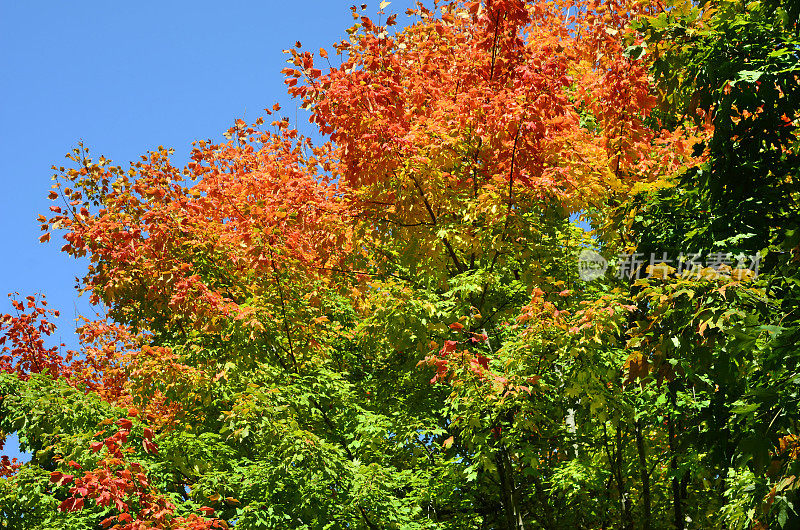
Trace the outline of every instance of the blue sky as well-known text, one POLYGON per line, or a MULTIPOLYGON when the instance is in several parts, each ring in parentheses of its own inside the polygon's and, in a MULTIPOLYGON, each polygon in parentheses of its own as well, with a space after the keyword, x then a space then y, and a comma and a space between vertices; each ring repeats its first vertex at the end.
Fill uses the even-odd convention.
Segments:
MULTIPOLYGON (((194 139, 221 139, 221 135, 238 117, 252 122, 276 101, 282 104, 287 115, 294 119, 296 105, 287 98, 280 71, 286 64, 282 50, 301 40, 304 49, 317 50, 343 38, 352 21, 348 1, 333 0, 208 2, 203 0, 155 2, 60 1, 26 2, 0 0, 0 182, 3 192, 0 197, 0 315, 12 309, 4 293, 45 293, 50 305, 61 312, 56 340, 74 346, 74 315, 92 313, 87 302, 76 296, 73 286, 86 264, 60 254, 60 236, 48 244, 38 244, 39 230, 36 215, 47 212, 50 202, 45 198, 52 183, 50 166, 65 164, 64 155, 82 139, 96 156, 103 155, 123 165, 159 145, 176 148, 175 161, 184 163, 194 139)), ((403 24, 412 0, 394 0, 386 11, 399 14, 398 23, 403 24)), ((3 453, 18 456, 16 439, 10 438, 3 453)), ((376 14, 379 1, 369 1, 367 14, 376 14)), ((299 121, 306 123, 307 118, 299 111, 299 121)))

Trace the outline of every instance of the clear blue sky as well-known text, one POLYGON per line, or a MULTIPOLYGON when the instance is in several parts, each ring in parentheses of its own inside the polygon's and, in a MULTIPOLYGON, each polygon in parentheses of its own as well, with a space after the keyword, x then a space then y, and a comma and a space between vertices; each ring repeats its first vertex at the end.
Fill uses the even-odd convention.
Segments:
MULTIPOLYGON (((36 215, 47 212, 51 165, 63 165, 64 155, 82 139, 95 155, 101 154, 123 165, 159 145, 176 148, 176 161, 184 163, 194 139, 218 139, 237 117, 251 122, 278 101, 293 120, 295 105, 286 96, 280 70, 287 65, 281 51, 300 40, 305 49, 316 50, 341 39, 352 22, 349 6, 355 2, 335 0, 273 1, 151 1, 125 2, 52 0, 40 2, 0 0, 0 143, 0 256, 0 315, 12 309, 4 293, 45 293, 51 306, 61 311, 57 341, 74 345, 74 318, 77 313, 91 313, 86 299, 78 299, 72 286, 86 265, 60 254, 60 236, 48 244, 38 244, 39 230, 36 215)), ((394 0, 386 12, 399 13, 398 24, 409 20, 403 12, 414 3, 410 0, 394 0)), ((4 454, 18 456, 16 439, 9 438, 4 454)), ((368 1, 367 13, 375 15, 379 1, 368 1)), ((298 119, 307 122, 301 110, 298 119)))

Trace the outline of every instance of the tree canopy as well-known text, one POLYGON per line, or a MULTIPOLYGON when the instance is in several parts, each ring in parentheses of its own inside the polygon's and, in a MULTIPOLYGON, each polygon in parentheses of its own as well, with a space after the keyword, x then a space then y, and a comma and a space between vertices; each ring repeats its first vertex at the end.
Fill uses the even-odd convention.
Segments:
POLYGON ((90 263, 79 286, 99 311, 79 321, 80 349, 66 352, 48 340, 56 328, 43 295, 12 295, 13 311, 0 319, 0 437, 15 432, 33 459, 26 463, 0 461, 0 528, 328 529, 791 528, 800 524, 800 205, 800 6, 788 1, 441 0, 431 9, 419 4, 408 27, 399 27, 383 1, 377 15, 353 6, 354 24, 330 50, 287 49, 286 85, 316 129, 314 139, 301 135, 276 105, 252 125, 238 119, 220 143, 198 141, 185 168, 172 165, 170 149, 160 148, 123 168, 79 145, 56 170, 50 214, 40 216, 44 242, 61 233, 64 252, 90 263))

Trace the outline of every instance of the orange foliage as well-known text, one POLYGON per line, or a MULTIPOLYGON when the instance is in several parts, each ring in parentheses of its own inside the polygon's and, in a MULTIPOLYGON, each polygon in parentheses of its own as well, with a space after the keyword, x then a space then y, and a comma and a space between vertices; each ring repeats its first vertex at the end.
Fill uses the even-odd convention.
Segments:
POLYGON ((55 377, 69 374, 68 361, 60 354, 58 345, 48 348, 45 345, 45 337, 51 336, 55 330, 55 326, 49 319, 58 316, 58 311, 46 309, 47 303, 43 297, 27 296, 24 302, 15 298, 16 294, 12 294, 12 305, 16 311, 16 315, 7 314, 0 316, 0 371, 16 373, 24 380, 34 373, 48 373, 55 377))
POLYGON ((613 192, 624 191, 639 181, 650 181, 670 174, 691 158, 692 136, 685 130, 670 133, 656 129, 647 121, 656 102, 648 80, 648 59, 637 60, 626 54, 627 45, 636 43, 629 22, 648 8, 633 2, 525 2, 521 0, 497 0, 486 2, 441 2, 441 17, 421 6, 416 13, 420 21, 397 34, 363 16, 350 32, 351 38, 336 45, 337 54, 344 56, 342 64, 323 73, 311 53, 287 50, 295 67, 285 69, 290 93, 302 99, 312 112, 311 121, 334 140, 342 179, 377 216, 403 212, 406 225, 452 211, 452 202, 469 197, 510 206, 518 196, 556 199, 575 212, 613 192), (581 120, 589 115, 598 125, 589 127, 581 120), (579 19, 573 13, 589 11, 579 19))

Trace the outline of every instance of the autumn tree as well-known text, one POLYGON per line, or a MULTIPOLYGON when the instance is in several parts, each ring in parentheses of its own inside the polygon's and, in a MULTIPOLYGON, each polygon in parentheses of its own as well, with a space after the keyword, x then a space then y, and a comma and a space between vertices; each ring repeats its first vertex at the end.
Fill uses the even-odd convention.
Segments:
POLYGON ((64 352, 45 343, 53 328, 43 299, 17 297, 1 324, 0 431, 17 433, 33 460, 21 466, 1 461, 0 522, 4 528, 284 528, 443 529, 763 527, 796 522, 798 447, 797 338, 797 12, 778 2, 695 4, 690 2, 454 0, 412 10, 406 27, 392 14, 353 8, 354 24, 330 51, 287 50, 286 84, 324 141, 302 137, 276 106, 254 124, 237 121, 220 143, 198 142, 186 167, 176 167, 163 147, 123 169, 79 146, 69 156, 73 165, 58 169, 50 215, 40 217, 45 240, 61 232, 67 254, 90 259, 80 289, 105 314, 80 320, 80 351, 64 352), (697 268, 654 263, 622 272, 613 266, 618 253, 669 254, 697 253, 697 268), (705 267, 714 253, 759 254, 762 274, 741 266, 705 267), (613 264, 604 277, 579 275, 578 260, 588 252, 613 264))

